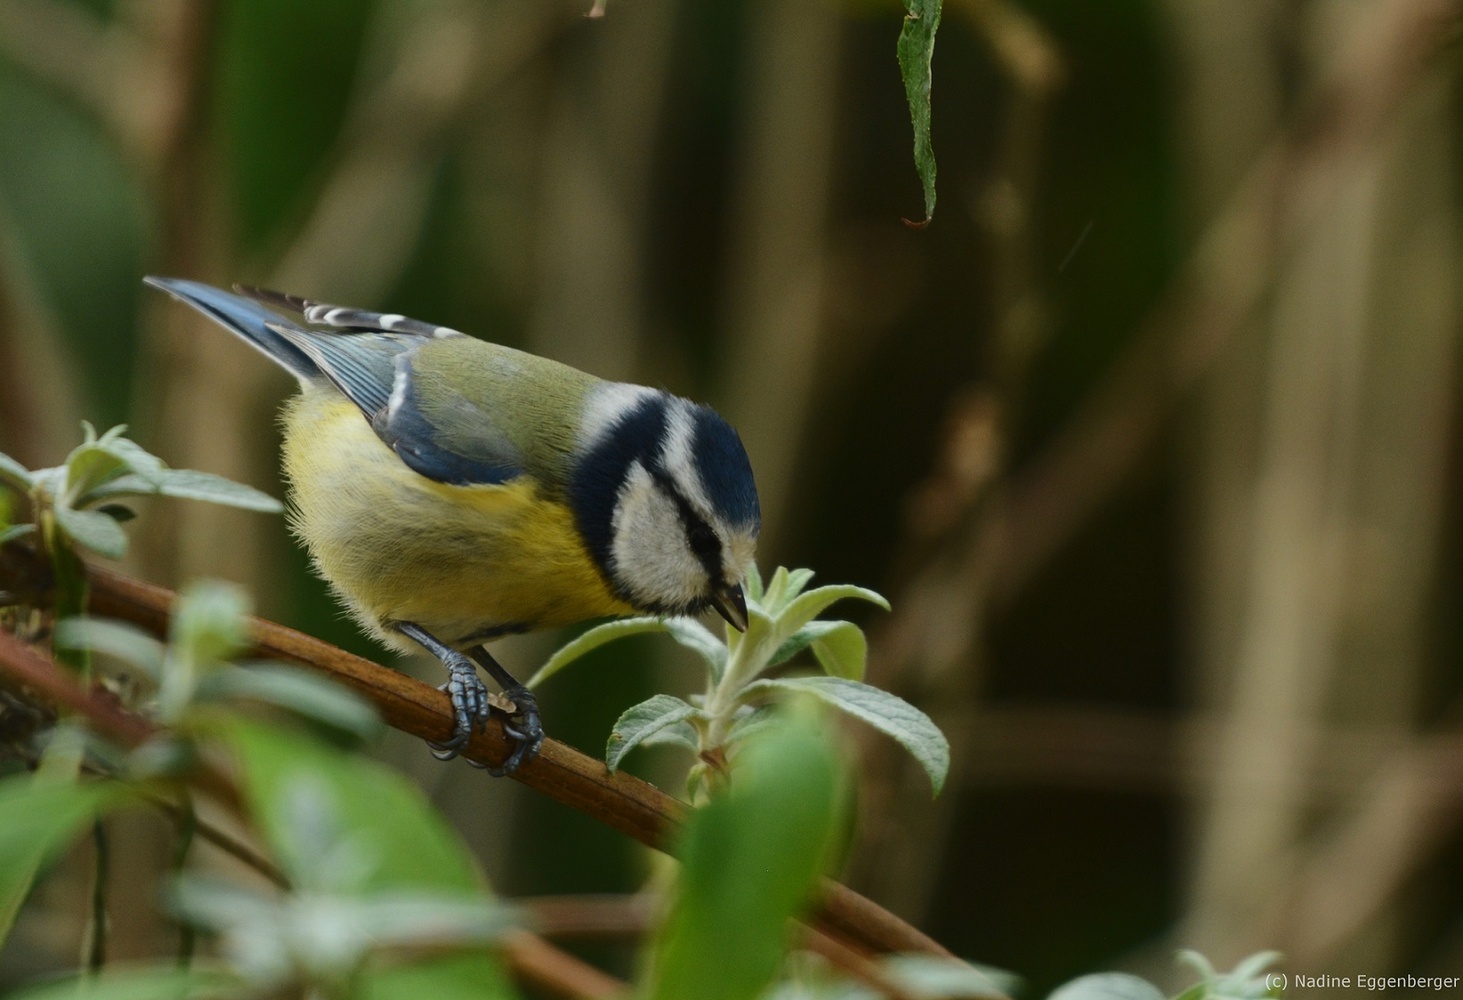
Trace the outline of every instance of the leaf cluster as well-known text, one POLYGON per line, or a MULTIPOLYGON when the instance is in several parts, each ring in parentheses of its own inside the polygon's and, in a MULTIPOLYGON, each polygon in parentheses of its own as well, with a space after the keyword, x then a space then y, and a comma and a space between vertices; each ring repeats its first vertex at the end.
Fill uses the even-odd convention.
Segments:
POLYGON ((275 514, 284 509, 278 500, 250 487, 205 472, 168 468, 164 462, 125 436, 126 425, 117 425, 99 436, 91 423, 83 422, 84 439, 59 466, 30 471, 10 456, 0 453, 0 498, 7 493, 29 505, 28 519, 16 519, 13 510, 0 510, 0 544, 38 537, 40 547, 48 556, 54 577, 54 610, 57 618, 80 614, 84 608, 84 571, 79 557, 83 550, 116 560, 126 555, 127 537, 121 526, 137 515, 129 500, 156 495, 200 500, 275 514))
POLYGON ((820 620, 816 617, 839 600, 860 599, 888 610, 886 599, 874 591, 851 585, 832 585, 806 589, 814 574, 811 570, 779 568, 765 584, 754 565, 745 584, 749 624, 744 634, 728 628, 723 640, 695 619, 646 617, 613 621, 590 629, 554 653, 528 684, 539 684, 592 650, 616 639, 659 631, 697 654, 706 669, 706 691, 686 699, 661 693, 625 711, 614 726, 606 750, 606 761, 613 771, 629 751, 640 745, 671 744, 690 748, 700 760, 691 772, 693 791, 769 719, 773 705, 800 697, 813 698, 896 739, 923 766, 937 795, 949 770, 949 745, 942 733, 924 713, 899 697, 863 682, 868 643, 860 627, 849 621, 820 620), (808 652, 821 674, 767 676, 808 652))

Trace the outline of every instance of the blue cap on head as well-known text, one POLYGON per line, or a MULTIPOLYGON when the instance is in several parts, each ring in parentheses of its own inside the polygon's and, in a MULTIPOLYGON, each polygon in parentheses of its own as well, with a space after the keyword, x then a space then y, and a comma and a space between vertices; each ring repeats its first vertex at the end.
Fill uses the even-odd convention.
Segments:
POLYGON ((742 442, 736 430, 715 411, 703 406, 696 406, 694 420, 695 433, 693 452, 698 470, 716 513, 728 523, 754 530, 760 529, 760 506, 751 465, 742 442))

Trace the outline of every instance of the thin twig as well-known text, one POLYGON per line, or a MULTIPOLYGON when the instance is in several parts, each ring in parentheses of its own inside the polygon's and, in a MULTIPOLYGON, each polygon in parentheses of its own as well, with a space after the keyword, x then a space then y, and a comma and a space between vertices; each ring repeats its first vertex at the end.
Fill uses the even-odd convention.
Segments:
POLYGON ((639 937, 649 929, 656 914, 658 905, 655 894, 642 892, 633 894, 583 895, 560 895, 514 899, 513 905, 529 914, 531 925, 545 937, 605 938, 639 937))
POLYGON ((867 954, 815 929, 811 929, 805 934, 802 944, 805 949, 820 956, 851 979, 860 982, 892 1000, 917 1000, 916 996, 908 992, 898 984, 867 954))
POLYGON ((607 1000, 611 998, 628 996, 629 990, 625 983, 558 949, 533 933, 520 930, 505 935, 500 943, 516 974, 522 979, 572 1000, 607 1000))

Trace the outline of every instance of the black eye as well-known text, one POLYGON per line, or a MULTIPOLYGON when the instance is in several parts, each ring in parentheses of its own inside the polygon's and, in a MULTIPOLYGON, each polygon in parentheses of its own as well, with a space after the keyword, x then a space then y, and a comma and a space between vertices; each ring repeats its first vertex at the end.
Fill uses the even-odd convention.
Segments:
POLYGON ((688 544, 693 552, 703 560, 720 554, 720 543, 714 532, 705 523, 696 523, 688 528, 687 535, 688 544))

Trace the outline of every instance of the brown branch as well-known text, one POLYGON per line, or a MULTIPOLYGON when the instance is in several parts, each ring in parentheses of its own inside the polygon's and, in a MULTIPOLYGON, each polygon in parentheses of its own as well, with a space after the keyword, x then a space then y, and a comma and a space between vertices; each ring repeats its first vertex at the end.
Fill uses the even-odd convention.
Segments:
MULTIPOLYGON (((252 620, 255 655, 294 663, 325 674, 371 701, 388 725, 426 740, 443 742, 453 730, 449 697, 428 684, 262 618, 252 620)), ((515 777, 533 789, 598 818, 614 828, 649 846, 664 850, 666 834, 684 817, 686 806, 654 787, 623 772, 610 773, 604 764, 551 739, 546 740, 539 758, 521 768, 515 777)), ((91 609, 96 614, 131 621, 161 636, 165 635, 171 608, 176 596, 172 591, 93 567, 91 609)), ((462 756, 488 766, 500 766, 510 750, 497 715, 484 732, 475 736, 462 756)))
MULTIPOLYGON (((514 779, 657 850, 668 851, 673 834, 687 815, 687 805, 651 785, 623 772, 610 772, 604 763, 555 740, 547 739, 538 758, 517 770, 514 779)), ((453 726, 448 695, 420 681, 273 622, 252 619, 256 655, 295 663, 325 674, 369 700, 390 726, 432 742, 446 740, 453 726)), ((916 952, 944 956, 951 953, 927 935, 845 886, 829 880, 818 915, 821 928, 852 943, 881 952, 916 952)), ((131 621, 161 636, 165 634, 174 592, 95 567, 91 568, 91 610, 97 614, 131 621)), ((491 766, 500 766, 510 750, 496 715, 483 733, 477 734, 462 753, 465 758, 491 766)))
MULTIPOLYGON (((50 659, 5 630, 0 630, 0 674, 56 707, 67 709, 86 719, 96 733, 128 749, 142 745, 159 731, 149 722, 119 707, 109 697, 88 692, 50 659)), ((504 953, 514 973, 523 981, 573 1000, 594 1000, 627 993, 626 985, 565 953, 527 931, 515 931, 503 940, 504 953)), ((288 884, 276 867, 233 838, 200 823, 198 834, 279 885, 288 884)), ((203 765, 193 779, 206 792, 242 812, 238 790, 226 774, 203 765)), ((176 808, 160 800, 148 799, 151 804, 176 808)))
POLYGON ((581 895, 557 895, 514 899, 514 906, 527 912, 534 930, 547 937, 577 937, 612 938, 635 937, 645 933, 651 925, 658 908, 655 894, 642 892, 633 894, 581 895))
POLYGON ((509 933, 502 939, 501 944, 516 974, 523 980, 552 990, 557 994, 576 1000, 605 1000, 612 997, 627 997, 630 990, 625 983, 558 949, 536 934, 520 930, 509 933))
POLYGON ((818 955, 851 979, 860 982, 892 1000, 919 1000, 916 996, 906 991, 898 984, 867 954, 815 929, 809 929, 803 939, 802 946, 807 950, 818 955))
POLYGON ((0 668, 9 678, 36 693, 45 701, 59 708, 67 709, 86 718, 96 732, 106 738, 127 747, 137 747, 151 737, 156 730, 144 720, 123 710, 114 704, 88 693, 73 680, 59 670, 51 660, 8 632, 0 629, 0 668))

